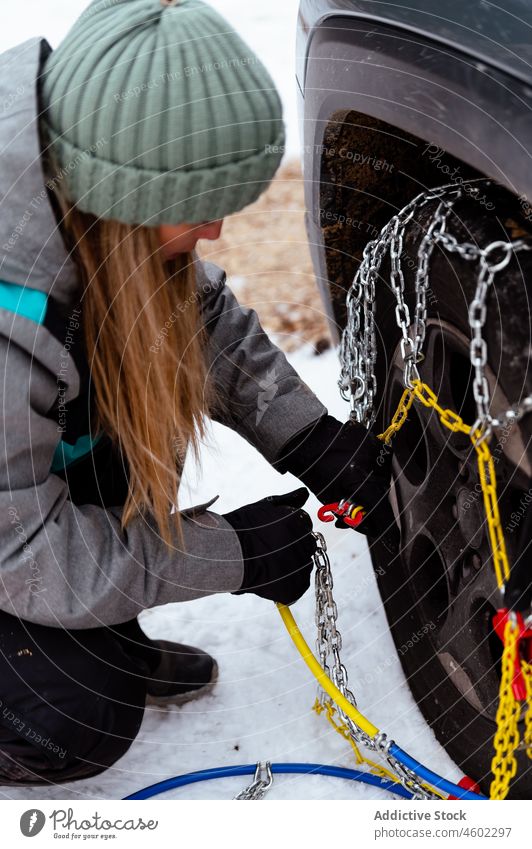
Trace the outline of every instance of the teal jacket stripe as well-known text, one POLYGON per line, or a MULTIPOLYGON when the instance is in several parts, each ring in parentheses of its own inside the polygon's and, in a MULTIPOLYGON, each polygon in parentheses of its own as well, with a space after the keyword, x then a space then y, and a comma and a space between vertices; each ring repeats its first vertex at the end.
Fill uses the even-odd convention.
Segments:
POLYGON ((43 323, 46 314, 47 302, 47 295, 43 292, 23 286, 0 280, 0 307, 29 319, 39 324, 43 323))
POLYGON ((101 438, 102 434, 99 434, 96 438, 92 439, 89 434, 79 437, 74 446, 62 440, 56 447, 52 462, 51 471, 56 472, 62 470, 89 453, 101 438))
MULTIPOLYGON (((0 280, 0 307, 31 320, 38 324, 42 324, 45 320, 48 299, 45 293, 28 287, 0 280)), ((89 435, 84 435, 78 439, 73 446, 63 440, 56 445, 51 468, 52 473, 62 470, 91 451, 101 437, 101 434, 93 441, 89 435)))

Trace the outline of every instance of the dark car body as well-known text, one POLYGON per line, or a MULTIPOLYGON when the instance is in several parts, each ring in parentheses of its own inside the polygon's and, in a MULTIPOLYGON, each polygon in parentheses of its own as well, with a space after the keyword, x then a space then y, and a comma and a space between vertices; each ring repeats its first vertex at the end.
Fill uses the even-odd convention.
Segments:
MULTIPOLYGON (((297 46, 297 78, 300 95, 300 116, 303 146, 308 236, 319 281, 332 277, 325 265, 322 219, 323 148, 328 126, 337 122, 342 110, 352 110, 425 141, 425 151, 444 151, 480 174, 491 177, 517 195, 532 216, 532 100, 532 4, 525 0, 506 0, 502 3, 418 0, 402 4, 372 0, 302 0, 299 7, 297 46)), ((442 166, 441 184, 447 175, 442 166)), ((331 319, 335 318, 325 297, 331 319)), ((336 323, 333 319, 333 331, 337 336, 336 323)))

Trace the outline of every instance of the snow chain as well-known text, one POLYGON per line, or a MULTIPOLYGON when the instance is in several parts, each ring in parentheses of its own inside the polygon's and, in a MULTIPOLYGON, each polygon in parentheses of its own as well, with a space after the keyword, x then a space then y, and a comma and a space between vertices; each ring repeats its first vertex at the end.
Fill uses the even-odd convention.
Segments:
POLYGON ((261 800, 273 784, 273 776, 271 768, 271 764, 269 761, 263 762, 258 761, 252 782, 237 795, 233 800, 261 800))
MULTIPOLYGON (((358 764, 366 764, 371 772, 382 777, 391 779, 403 785, 417 799, 441 799, 442 795, 425 784, 416 773, 403 765, 388 752, 393 742, 382 732, 372 736, 360 729, 320 686, 314 707, 318 715, 323 713, 335 730, 350 743, 358 764), (362 747, 381 754, 387 761, 389 769, 367 757, 360 751, 362 747)), ((340 658, 342 639, 337 626, 337 607, 332 594, 333 580, 325 539, 321 533, 315 533, 317 548, 315 556, 316 621, 318 632, 316 647, 321 666, 346 699, 356 708, 356 700, 348 685, 348 673, 340 658)))
MULTIPOLYGON (((487 363, 487 344, 482 336, 487 314, 487 296, 497 273, 507 266, 515 252, 532 248, 522 240, 493 242, 483 249, 472 243, 460 243, 445 229, 454 204, 464 195, 460 187, 448 185, 420 194, 386 224, 377 238, 366 245, 362 261, 347 295, 347 320, 340 346, 341 372, 339 384, 342 397, 350 402, 352 418, 369 428, 375 421, 374 402, 376 391, 375 283, 386 253, 390 258, 390 283, 396 299, 396 323, 401 332, 401 351, 403 359, 405 389, 389 426, 379 437, 386 444, 400 431, 415 400, 434 410, 446 428, 469 436, 475 449, 497 585, 503 594, 511 573, 498 508, 495 467, 488 444, 493 428, 517 421, 532 409, 532 396, 526 397, 516 406, 494 418, 489 411, 490 393, 485 371, 487 363), (473 391, 477 409, 477 420, 468 426, 456 412, 441 407, 435 394, 420 378, 416 365, 421 360, 426 328, 430 257, 436 244, 468 261, 477 261, 479 267, 475 294, 469 308, 469 322, 471 331, 470 360, 474 374, 473 391), (418 247, 418 262, 415 280, 416 300, 414 321, 404 297, 405 282, 401 264, 405 232, 415 214, 430 202, 438 204, 418 247)), ((502 670, 492 766, 493 777, 489 798, 504 799, 517 769, 515 752, 519 744, 519 722, 522 700, 526 703, 524 748, 532 759, 532 664, 521 659, 519 653, 519 631, 510 613, 504 632, 502 670), (520 668, 526 692, 523 700, 516 698, 514 685, 516 664, 520 668)), ((332 577, 316 574, 321 584, 317 592, 318 649, 323 665, 328 661, 323 646, 327 646, 334 659, 333 677, 344 695, 356 702, 347 687, 347 674, 339 658, 340 640, 336 627, 336 606, 332 597, 332 577)), ((375 741, 368 739, 339 711, 341 721, 337 729, 349 739, 356 753, 360 742, 375 748, 375 741)), ((412 775, 404 775, 404 767, 389 760, 392 770, 417 799, 433 795, 412 775)), ((319 710, 328 709, 328 719, 333 720, 331 706, 323 698, 316 703, 319 710)), ((317 562, 322 563, 324 553, 319 553, 317 562)))
POLYGON ((518 724, 520 712, 520 706, 513 696, 512 688, 515 654, 517 646, 517 626, 509 619, 504 631, 504 647, 501 665, 501 679, 497 717, 497 729, 494 741, 495 755, 492 761, 492 768, 493 778, 490 789, 490 798, 500 800, 505 798, 508 792, 511 779, 515 776, 517 769, 517 763, 515 752, 519 743, 519 733, 518 724))
POLYGON ((489 532, 493 562, 499 589, 503 590, 505 583, 509 580, 510 571, 505 542, 498 509, 495 470, 491 452, 481 431, 465 424, 462 418, 452 410, 442 408, 435 393, 424 383, 417 379, 412 382, 412 389, 406 389, 388 428, 379 438, 388 443, 393 435, 398 432, 407 419, 409 409, 416 398, 425 406, 434 409, 443 425, 452 432, 461 432, 469 436, 477 453, 477 461, 489 532))

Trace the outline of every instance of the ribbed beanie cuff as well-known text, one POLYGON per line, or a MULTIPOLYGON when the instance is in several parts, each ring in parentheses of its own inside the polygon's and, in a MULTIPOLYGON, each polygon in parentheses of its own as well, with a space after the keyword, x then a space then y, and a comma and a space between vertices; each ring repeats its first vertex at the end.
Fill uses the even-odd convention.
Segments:
MULTIPOLYGON (((236 162, 208 168, 162 172, 109 161, 100 152, 95 157, 90 148, 82 149, 72 144, 63 136, 58 134, 43 120, 43 126, 60 165, 59 172, 49 176, 51 180, 64 181, 70 198, 81 211, 88 212, 102 218, 150 226, 183 222, 192 223, 220 219, 239 210, 252 203, 265 191, 278 168, 284 151, 285 134, 283 128, 272 144, 266 144, 262 150, 236 162)), ((100 151, 105 147, 102 141, 100 151)))

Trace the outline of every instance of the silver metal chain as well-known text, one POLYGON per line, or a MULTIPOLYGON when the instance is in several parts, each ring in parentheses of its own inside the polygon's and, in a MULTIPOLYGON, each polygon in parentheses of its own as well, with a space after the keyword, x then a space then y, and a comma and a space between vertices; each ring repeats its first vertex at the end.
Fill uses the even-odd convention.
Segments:
POLYGON ((268 760, 264 762, 258 761, 252 782, 237 795, 233 800, 261 800, 273 784, 273 774, 271 768, 271 764, 268 760))
POLYGON ((426 329, 430 261, 436 244, 468 261, 475 261, 479 263, 476 292, 469 308, 469 321, 471 332, 470 359, 474 374, 473 390, 477 409, 477 419, 472 428, 481 430, 481 439, 487 438, 493 429, 518 420, 532 410, 532 395, 526 396, 516 405, 494 417, 490 411, 490 391, 486 375, 487 347, 483 334, 487 311, 486 300, 496 274, 507 266, 515 252, 532 250, 532 246, 520 239, 512 242, 494 241, 483 249, 470 242, 460 242, 447 229, 447 222, 455 202, 463 196, 462 189, 454 185, 448 185, 419 194, 383 227, 378 237, 366 245, 361 263, 346 297, 347 319, 340 346, 341 375, 339 381, 340 393, 344 399, 350 401, 352 418, 370 428, 375 419, 374 405, 377 388, 376 376, 375 283, 386 255, 390 257, 390 284, 396 300, 395 318, 401 334, 400 346, 404 367, 404 385, 411 388, 413 379, 419 379, 417 364, 421 361, 426 329), (413 322, 406 299, 403 265, 403 249, 408 227, 415 223, 415 215, 430 202, 437 204, 418 246, 415 279, 415 309, 413 322))
MULTIPOLYGON (((321 666, 346 699, 356 708, 356 700, 348 685, 348 673, 341 659, 342 638, 337 625, 338 611, 333 595, 333 579, 325 539, 321 533, 315 532, 317 550, 314 556, 315 574, 317 641, 317 650, 321 666)), ((391 755, 389 750, 393 743, 382 731, 373 737, 362 730, 331 698, 320 686, 317 698, 323 707, 328 704, 333 705, 340 719, 346 727, 349 735, 356 745, 383 754, 391 770, 397 777, 400 783, 417 799, 440 798, 422 785, 421 780, 413 771, 403 765, 391 755)))
MULTIPOLYGON (((317 549, 314 556, 315 572, 316 611, 315 618, 317 629, 316 649, 323 669, 347 700, 356 708, 356 700, 348 685, 348 673, 341 659, 342 638, 337 626, 338 609, 333 596, 333 579, 325 539, 321 533, 313 532, 317 542, 317 549)), ((355 741, 375 750, 372 738, 356 726, 352 719, 343 712, 340 707, 336 706, 339 715, 355 741)), ((332 702, 331 698, 319 686, 318 699, 322 705, 332 702)))
POLYGON ((390 254, 390 283, 396 298, 396 321, 402 335, 401 350, 405 365, 405 378, 408 382, 415 377, 425 334, 426 318, 426 294, 428 286, 428 268, 436 227, 444 231, 451 204, 460 196, 460 188, 444 186, 427 193, 421 193, 386 224, 377 238, 366 245, 361 263, 346 297, 347 319, 340 345, 341 372, 339 382, 340 392, 344 400, 350 401, 352 418, 368 427, 373 424, 375 417, 374 408, 377 386, 375 371, 377 350, 375 327, 375 310, 376 306, 375 287, 384 258, 390 254), (416 306, 412 337, 410 311, 404 297, 403 246, 407 229, 420 209, 433 200, 443 199, 445 194, 445 202, 440 203, 430 231, 422 241, 419 251, 422 257, 416 273, 416 306))
POLYGON ((515 422, 532 409, 532 395, 525 397, 517 406, 506 411, 495 417, 490 414, 490 390, 485 371, 488 358, 487 344, 483 336, 483 332, 487 314, 487 296, 497 273, 507 267, 514 253, 523 250, 532 250, 531 246, 521 240, 512 242, 494 241, 479 253, 479 269, 475 294, 469 308, 469 322, 472 336, 470 344, 470 359, 474 374, 473 389, 477 410, 477 419, 472 428, 481 430, 482 438, 487 438, 494 427, 501 427, 510 422, 515 422))

